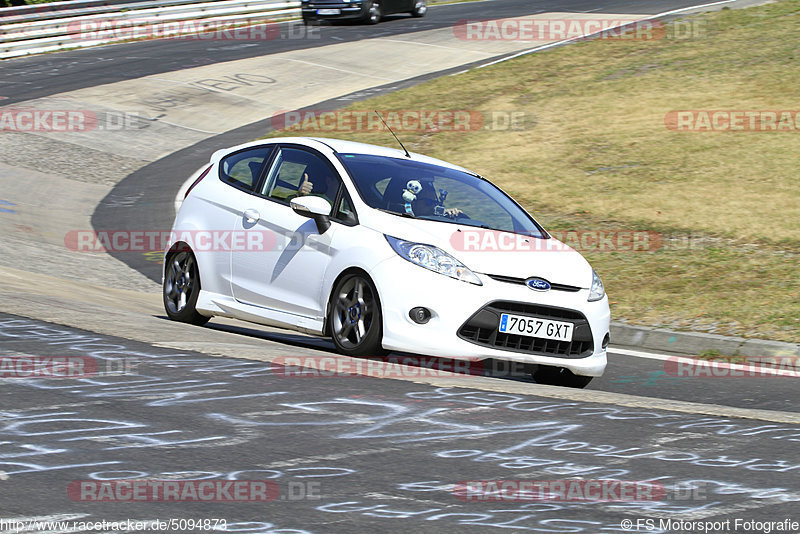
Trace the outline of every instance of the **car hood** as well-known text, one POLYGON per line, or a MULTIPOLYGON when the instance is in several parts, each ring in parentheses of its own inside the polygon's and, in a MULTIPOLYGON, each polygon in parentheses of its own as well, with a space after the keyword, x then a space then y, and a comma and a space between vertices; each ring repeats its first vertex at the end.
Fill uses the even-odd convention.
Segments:
POLYGON ((526 279, 530 277, 540 277, 552 283, 569 285, 582 288, 589 288, 592 280, 592 269, 588 262, 574 249, 553 238, 541 239, 505 232, 475 228, 471 226, 407 218, 379 212, 369 225, 372 229, 400 239, 433 245, 451 254, 474 272, 489 275, 498 275, 526 279))

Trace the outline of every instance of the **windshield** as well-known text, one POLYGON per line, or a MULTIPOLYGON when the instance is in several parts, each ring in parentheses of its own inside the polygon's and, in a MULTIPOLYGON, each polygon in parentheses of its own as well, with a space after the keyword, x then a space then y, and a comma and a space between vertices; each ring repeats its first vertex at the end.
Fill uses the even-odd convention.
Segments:
POLYGON ((473 226, 539 237, 543 237, 543 231, 532 218, 502 191, 490 183, 476 176, 457 170, 421 162, 381 156, 357 154, 339 154, 340 159, 353 179, 359 194, 366 204, 373 208, 407 217, 473 226))

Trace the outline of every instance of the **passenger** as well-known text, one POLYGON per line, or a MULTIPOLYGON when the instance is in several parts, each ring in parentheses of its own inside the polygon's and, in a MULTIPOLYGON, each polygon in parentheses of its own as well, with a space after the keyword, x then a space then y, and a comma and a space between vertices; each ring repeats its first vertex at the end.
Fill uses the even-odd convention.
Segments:
MULTIPOLYGON (((418 192, 412 194, 415 198, 410 202, 414 216, 445 216, 449 218, 455 218, 464 212, 457 208, 444 208, 443 204, 443 200, 436 191, 431 181, 421 181, 411 180, 408 185, 412 192, 415 188, 418 192)), ((404 195, 404 199, 411 198, 407 195, 404 195)))

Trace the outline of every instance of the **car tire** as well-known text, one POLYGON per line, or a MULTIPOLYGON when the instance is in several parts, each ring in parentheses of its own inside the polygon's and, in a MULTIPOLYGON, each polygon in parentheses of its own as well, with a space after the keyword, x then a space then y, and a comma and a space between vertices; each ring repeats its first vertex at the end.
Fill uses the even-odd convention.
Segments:
POLYGON ((188 323, 200 326, 208 322, 209 318, 198 313, 195 306, 200 292, 200 281, 196 258, 191 250, 181 249, 172 252, 168 255, 165 264, 162 296, 165 310, 170 319, 180 322, 188 323))
POLYGON ((415 2, 414 9, 409 13, 414 17, 424 17, 427 11, 427 0, 416 0, 415 2))
POLYGON ((374 25, 381 21, 382 17, 382 12, 380 4, 378 1, 373 1, 368 4, 366 13, 364 16, 363 21, 364 23, 374 25))
POLYGON ((349 356, 376 356, 384 353, 382 346, 382 311, 375 286, 365 273, 353 272, 342 277, 335 286, 331 296, 328 318, 328 330, 338 351, 349 356))
POLYGON ((318 22, 317 20, 304 14, 303 13, 302 18, 303 24, 307 26, 310 25, 317 24, 318 22))
POLYGON ((575 374, 566 368, 540 365, 539 365, 532 372, 533 379, 538 383, 542 384, 576 388, 584 388, 591 382, 592 377, 575 374))

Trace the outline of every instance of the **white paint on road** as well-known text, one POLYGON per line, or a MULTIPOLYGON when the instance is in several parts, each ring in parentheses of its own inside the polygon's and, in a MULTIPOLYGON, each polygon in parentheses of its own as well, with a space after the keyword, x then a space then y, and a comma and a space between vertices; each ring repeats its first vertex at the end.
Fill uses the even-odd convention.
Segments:
POLYGON ((795 367, 800 364, 800 360, 793 356, 782 357, 778 356, 766 356, 758 358, 752 358, 753 364, 749 365, 728 362, 721 360, 712 360, 673 355, 662 354, 638 350, 610 347, 608 352, 646 359, 674 362, 686 366, 687 370, 692 367, 700 368, 708 368, 710 373, 748 376, 748 374, 800 378, 800 369, 793 370, 781 368, 788 367, 788 363, 794 363, 795 367))

